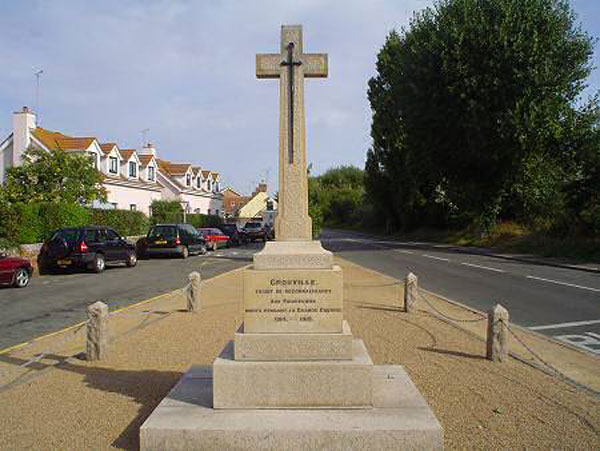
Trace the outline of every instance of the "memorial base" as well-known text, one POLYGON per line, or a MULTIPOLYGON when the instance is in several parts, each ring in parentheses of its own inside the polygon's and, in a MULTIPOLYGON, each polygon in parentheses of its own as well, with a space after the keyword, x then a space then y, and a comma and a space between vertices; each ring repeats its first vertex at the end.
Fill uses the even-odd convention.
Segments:
POLYGON ((336 450, 443 449, 443 430, 426 402, 401 366, 382 365, 373 367, 372 377, 373 397, 373 407, 369 409, 275 410, 250 409, 238 410, 220 410, 213 407, 212 372, 210 368, 192 367, 182 378, 140 428, 140 446, 142 450, 214 450, 299 450, 303 449, 336 450))

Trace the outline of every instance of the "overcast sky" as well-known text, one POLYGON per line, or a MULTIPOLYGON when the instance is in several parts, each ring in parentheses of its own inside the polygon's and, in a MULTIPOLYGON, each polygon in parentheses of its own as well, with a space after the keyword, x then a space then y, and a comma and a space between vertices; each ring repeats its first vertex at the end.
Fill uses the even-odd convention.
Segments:
MULTIPOLYGON (((329 78, 306 80, 306 99, 308 158, 317 174, 340 164, 353 164, 362 167, 370 141, 371 112, 366 96, 367 81, 374 73, 375 57, 389 31, 407 24, 413 12, 433 3, 425 0, 353 1, 300 0, 292 1, 224 1, 132 0, 99 1, 65 0, 1 0, 0 9, 0 141, 12 130, 12 113, 24 105, 35 106, 35 71, 42 68, 39 113, 42 127, 74 135, 98 137, 100 141, 116 141, 122 148, 141 147, 143 129, 149 128, 148 139, 157 146, 160 157, 179 162, 191 162, 222 173, 225 184, 248 193, 259 180, 268 176, 271 191, 277 191, 279 90, 278 81, 255 79, 255 54, 279 51, 280 24, 302 24, 304 29, 304 51, 329 53, 329 78)), ((600 0, 577 0, 571 2, 584 28, 594 36, 600 36, 600 0)), ((590 80, 590 93, 600 90, 600 74, 596 68, 590 80)), ((600 51, 596 48, 593 65, 600 66, 600 51)))

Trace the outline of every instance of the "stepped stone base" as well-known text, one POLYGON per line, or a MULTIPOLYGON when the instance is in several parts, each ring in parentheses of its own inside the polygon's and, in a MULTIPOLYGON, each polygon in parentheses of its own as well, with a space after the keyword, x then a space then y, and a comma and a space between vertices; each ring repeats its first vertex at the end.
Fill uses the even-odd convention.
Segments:
POLYGON ((375 366, 372 374, 373 404, 372 409, 297 410, 217 410, 212 408, 212 378, 210 368, 193 366, 182 378, 140 428, 140 446, 143 451, 218 450, 230 449, 243 450, 386 450, 409 449, 443 449, 443 430, 428 405, 401 366, 375 366))
POLYGON ((301 361, 234 361, 233 342, 229 343, 213 364, 214 409, 275 409, 279 408, 296 409, 331 408, 364 408, 371 407, 372 391, 372 373, 373 365, 362 340, 353 340, 353 360, 301 361))
POLYGON ((268 241, 262 251, 254 255, 253 261, 255 270, 272 269, 330 269, 333 265, 333 254, 323 248, 320 241, 313 240, 309 241, 268 241))
POLYGON ((244 325, 236 332, 234 342, 234 355, 236 361, 296 361, 319 360, 352 360, 352 341, 353 337, 348 322, 343 320, 342 333, 320 333, 298 334, 272 333, 268 334, 260 333, 248 333, 244 331, 244 325))

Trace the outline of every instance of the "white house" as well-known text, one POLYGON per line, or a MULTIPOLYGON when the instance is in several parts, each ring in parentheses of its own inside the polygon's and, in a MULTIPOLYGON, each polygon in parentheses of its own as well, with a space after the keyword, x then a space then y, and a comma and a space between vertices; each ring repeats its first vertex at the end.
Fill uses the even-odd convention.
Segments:
POLYGON ((202 170, 200 167, 195 167, 188 163, 173 163, 169 161, 158 159, 158 165, 159 169, 158 173, 159 181, 163 187, 163 198, 174 200, 178 200, 187 213, 196 213, 209 214, 223 216, 223 195, 220 189, 220 173, 202 170))
POLYGON ((115 143, 101 143, 94 137, 72 137, 59 132, 47 130, 37 126, 35 114, 26 107, 21 111, 13 114, 13 132, 0 145, 0 182, 4 182, 7 169, 21 164, 23 153, 31 146, 47 150, 56 149, 87 154, 92 158, 96 167, 104 176, 103 185, 107 192, 107 203, 94 203, 96 208, 112 208, 138 210, 150 215, 150 204, 157 199, 178 199, 189 213, 222 214, 222 196, 219 185, 220 177, 217 173, 211 173, 211 184, 206 184, 204 179, 196 180, 201 171, 192 169, 191 164, 174 164, 157 160, 155 147, 151 144, 147 144, 139 151, 132 149, 122 149, 115 143))

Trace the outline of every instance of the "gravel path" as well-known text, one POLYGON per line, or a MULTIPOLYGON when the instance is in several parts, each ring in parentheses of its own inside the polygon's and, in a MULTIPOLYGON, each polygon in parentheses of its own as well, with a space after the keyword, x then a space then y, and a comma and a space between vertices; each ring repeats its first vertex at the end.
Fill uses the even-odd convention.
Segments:
MULTIPOLYGON (((241 271, 235 271, 206 281, 203 293, 206 300, 201 314, 193 315, 182 311, 185 304, 180 292, 122 312, 111 319, 111 332, 114 339, 109 359, 92 364, 73 356, 83 349, 84 332, 72 330, 0 356, 0 384, 14 381, 0 390, 0 449, 51 449, 72 450, 137 449, 139 427, 191 363, 209 366, 233 334, 240 321, 241 271), (16 367, 44 348, 52 348, 46 357, 24 369, 16 367), (61 345, 61 341, 72 336, 72 340, 61 345)), ((484 359, 484 343, 423 311, 407 315, 398 309, 402 293, 401 287, 389 284, 390 279, 341 260, 346 281, 352 282, 346 288, 345 315, 355 336, 364 339, 374 363, 403 364, 430 404, 445 430, 445 444, 448 449, 499 449, 532 448, 600 449, 600 400, 591 396, 516 360, 503 364, 494 364, 484 359), (355 285, 387 285, 380 288, 359 287, 355 285)))

